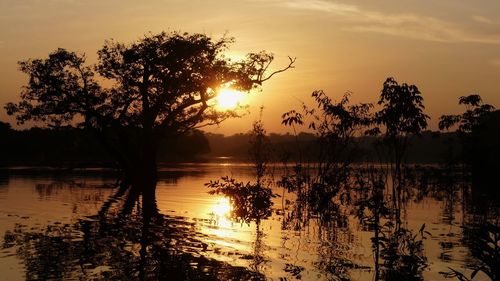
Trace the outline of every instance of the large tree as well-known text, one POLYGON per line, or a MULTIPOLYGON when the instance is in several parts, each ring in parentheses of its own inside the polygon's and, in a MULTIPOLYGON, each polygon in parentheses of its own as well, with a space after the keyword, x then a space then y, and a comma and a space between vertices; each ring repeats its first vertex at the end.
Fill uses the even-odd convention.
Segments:
POLYGON ((156 180, 156 142, 157 138, 183 133, 195 128, 219 123, 238 114, 233 111, 218 111, 211 100, 216 97, 218 88, 228 86, 241 91, 248 91, 259 86, 275 74, 293 67, 294 59, 290 58, 289 64, 283 68, 266 74, 274 56, 264 52, 248 54, 245 60, 235 61, 224 55, 233 39, 225 37, 217 41, 205 35, 173 32, 147 35, 133 44, 123 44, 108 40, 98 52, 98 62, 94 65, 86 65, 86 56, 60 48, 44 59, 32 59, 20 62, 20 70, 29 76, 29 81, 20 94, 20 103, 8 103, 5 107, 8 114, 15 115, 19 123, 30 121, 41 121, 50 126, 75 126, 92 130, 107 148, 131 183, 156 180))

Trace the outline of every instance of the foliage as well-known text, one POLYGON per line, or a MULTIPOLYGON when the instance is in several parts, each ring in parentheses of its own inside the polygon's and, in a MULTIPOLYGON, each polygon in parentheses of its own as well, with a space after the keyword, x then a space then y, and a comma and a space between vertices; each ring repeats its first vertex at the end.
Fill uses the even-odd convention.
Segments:
POLYGON ((354 204, 355 210, 355 214, 366 229, 372 231, 380 227, 380 220, 383 218, 391 218, 392 213, 384 200, 384 191, 385 185, 383 173, 372 169, 366 170, 359 170, 355 173, 353 183, 353 190, 358 193, 358 198, 354 204))
POLYGON ((353 185, 358 197, 354 205, 355 214, 366 229, 373 232, 372 243, 372 249, 374 254, 375 276, 375 280, 422 280, 422 272, 428 265, 423 246, 423 242, 430 233, 425 230, 425 223, 420 229, 416 235, 410 230, 403 227, 397 214, 399 213, 398 206, 388 205, 388 199, 384 197, 385 184, 384 180, 385 176, 385 172, 381 170, 371 167, 367 169, 360 169, 356 175, 353 185))
POLYGON ((156 139, 161 136, 169 136, 184 133, 192 129, 219 123, 228 118, 239 115, 236 111, 218 111, 210 101, 216 97, 219 88, 230 84, 233 89, 248 91, 262 84, 275 74, 293 67, 294 59, 290 58, 289 66, 266 75, 274 56, 264 52, 248 54, 243 61, 233 61, 224 55, 233 39, 225 38, 215 40, 203 34, 171 33, 150 34, 136 42, 128 45, 108 40, 98 52, 98 62, 94 65, 85 65, 86 56, 62 49, 56 50, 45 59, 33 59, 20 62, 20 69, 30 77, 21 94, 19 103, 8 103, 5 107, 9 115, 15 115, 19 123, 30 121, 40 121, 52 126, 74 125, 92 129, 124 169, 129 171, 144 170, 155 170, 156 139))
POLYGON ((500 140, 499 127, 498 122, 500 114, 492 105, 483 103, 481 98, 478 94, 473 94, 468 96, 463 96, 459 98, 459 104, 464 106, 465 110, 462 114, 452 115, 444 115, 440 117, 439 126, 441 130, 448 130, 455 127, 463 148, 461 159, 464 163, 469 165, 472 172, 472 176, 476 189, 483 189, 489 193, 495 193, 495 189, 489 187, 495 185, 496 179, 496 168, 499 162, 500 151, 498 147, 498 140, 500 140))
POLYGON ((359 131, 365 126, 369 124, 371 119, 370 112, 372 105, 363 103, 359 104, 350 104, 350 93, 346 93, 341 100, 337 102, 328 97, 323 91, 315 91, 311 95, 316 102, 316 108, 309 108, 303 105, 303 113, 292 110, 282 115, 282 124, 287 126, 304 125, 303 120, 307 118, 311 118, 308 128, 313 130, 319 144, 318 169, 317 179, 319 180, 318 184, 329 186, 337 186, 345 181, 345 177, 351 163, 355 155, 356 149, 354 138, 359 131))
MULTIPOLYGON (((423 98, 417 86, 404 83, 400 85, 393 77, 388 77, 384 83, 378 103, 381 108, 375 115, 372 121, 375 125, 383 126, 385 130, 384 136, 385 142, 389 150, 391 160, 395 165, 395 170, 396 178, 400 178, 401 163, 405 154, 408 144, 408 137, 411 135, 420 135, 423 130, 427 127, 427 120, 430 117, 423 113, 424 107, 423 102, 423 98)), ((374 127, 366 132, 368 134, 379 134, 382 130, 378 127, 374 127)))
POLYGON ((246 183, 240 182, 232 178, 226 176, 221 178, 221 180, 212 180, 204 185, 214 190, 209 191, 210 194, 222 194, 228 198, 229 198, 232 209, 230 214, 231 218, 237 221, 248 223, 252 221, 260 222, 263 219, 269 217, 272 213, 273 202, 270 199, 276 196, 272 192, 271 188, 263 186, 259 183, 253 184, 249 182, 246 183))
POLYGON ((446 272, 439 272, 447 278, 455 278, 461 281, 466 281, 475 280, 476 275, 480 272, 484 273, 490 280, 498 280, 500 277, 500 270, 497 265, 500 264, 500 227, 496 224, 489 222, 482 224, 476 224, 464 227, 464 242, 469 246, 471 253, 477 260, 477 262, 471 266, 472 272, 468 278, 464 273, 451 268, 446 272))
POLYGON ((383 108, 375 114, 374 123, 384 126, 386 138, 394 138, 411 134, 415 134, 419 135, 427 126, 427 120, 430 117, 423 113, 424 108, 422 95, 417 86, 404 83, 400 85, 394 78, 390 77, 384 83, 378 103, 383 108))
POLYGON ((78 114, 83 120, 79 126, 105 127, 115 124, 126 126, 153 126, 157 129, 166 132, 182 131, 199 125, 204 119, 211 123, 218 123, 229 116, 215 110, 208 102, 215 97, 217 88, 228 83, 235 88, 246 91, 258 85, 268 77, 262 76, 274 56, 266 53, 249 54, 245 61, 233 62, 222 54, 234 40, 230 38, 215 40, 203 34, 182 34, 173 32, 146 36, 141 40, 130 45, 109 41, 98 51, 99 61, 95 66, 85 66, 86 57, 60 48, 49 55, 47 59, 28 60, 20 62, 20 69, 30 77, 28 84, 21 93, 22 100, 19 104, 9 103, 6 107, 9 114, 15 114, 20 123, 30 120, 45 121, 50 125, 70 124, 78 114), (103 78, 113 85, 107 89, 98 82, 103 78))
POLYGON ((350 104, 350 92, 345 93, 339 102, 335 102, 322 91, 316 91, 311 94, 317 104, 317 108, 321 110, 321 115, 317 115, 314 109, 305 112, 313 117, 314 121, 310 123, 309 127, 315 130, 321 136, 329 138, 348 138, 353 137, 358 130, 364 126, 369 125, 371 116, 370 116, 369 112, 372 107, 372 104, 366 103, 354 104, 350 104))
MULTIPOLYGON (((385 131, 382 145, 386 146, 391 167, 390 171, 392 175, 393 203, 396 211, 399 212, 400 206, 395 206, 401 203, 402 189, 404 185, 402 181, 401 168, 404 157, 409 144, 409 136, 420 135, 427 126, 427 120, 429 117, 424 112, 423 98, 417 86, 404 83, 400 85, 394 78, 388 77, 384 83, 378 103, 381 108, 375 115, 372 121, 377 126, 383 126, 385 131)), ((367 134, 378 135, 381 131, 380 127, 375 127, 366 131, 367 134)), ((399 213, 397 215, 397 219, 399 222, 399 213)))
MULTIPOLYGON (((479 263, 473 267, 474 272, 482 271, 485 274, 492 280, 498 280, 500 277, 500 270, 498 266, 500 263, 500 226, 497 220, 494 222, 488 222, 481 224, 474 224, 465 228, 465 235, 464 241, 469 247, 473 256, 479 260, 479 263)), ((472 274, 471 279, 474 277, 472 274)))
MULTIPOLYGON (((237 221, 248 223, 255 220, 257 224, 257 233, 259 233, 259 225, 261 220, 269 217, 272 213, 272 209, 273 203, 271 199, 276 196, 270 187, 271 180, 265 178, 267 175, 267 165, 270 159, 271 152, 268 138, 261 118, 253 123, 253 127, 251 133, 249 155, 254 165, 256 173, 256 183, 247 182, 246 184, 228 176, 223 177, 219 180, 211 181, 204 185, 214 189, 208 192, 211 194, 222 194, 229 198, 232 209, 230 214, 231 218, 237 221)), ((261 108, 261 116, 263 109, 261 108)))
POLYGON ((319 90, 313 92, 311 95, 314 99, 316 103, 316 108, 309 108, 303 105, 303 114, 294 110, 287 112, 282 115, 282 124, 286 126, 297 125, 303 125, 303 120, 306 117, 312 117, 313 120, 309 123, 308 127, 314 131, 319 137, 328 140, 332 140, 352 138, 359 129, 369 124, 370 120, 369 112, 373 105, 365 103, 350 105, 350 97, 351 93, 347 93, 337 102, 328 97, 324 91, 319 90))
POLYGON ((383 235, 378 239, 378 243, 381 243, 381 249, 380 253, 381 257, 384 261, 382 271, 383 280, 389 281, 392 280, 423 280, 422 275, 423 270, 428 266, 427 259, 424 254, 423 249, 423 242, 426 238, 425 233, 430 234, 425 231, 425 223, 421 228, 417 234, 413 234, 410 230, 403 228, 396 229, 391 232, 391 225, 387 223, 382 232, 383 235))
MULTIPOLYGON (((277 184, 285 190, 294 192, 297 196, 295 204, 296 209, 292 211, 289 220, 298 219, 298 220, 307 219, 301 212, 317 214, 320 218, 322 223, 328 223, 333 218, 338 218, 339 206, 335 199, 343 198, 344 194, 348 189, 351 166, 359 151, 356 136, 360 134, 363 128, 369 124, 371 119, 370 110, 373 105, 364 103, 358 104, 350 104, 350 93, 346 93, 339 101, 334 101, 322 91, 314 91, 311 96, 316 101, 316 108, 310 108, 304 105, 301 112, 292 110, 282 115, 282 125, 289 126, 304 125, 305 120, 311 120, 308 125, 315 135, 318 148, 317 163, 297 163, 293 168, 292 173, 286 173, 277 184)), ((307 151, 309 155, 313 151, 307 151)), ((295 149, 300 150, 300 146, 295 149)))
POLYGON ((473 94, 468 96, 463 96, 459 98, 459 104, 465 106, 465 112, 460 115, 444 115, 440 117, 439 126, 440 130, 449 129, 457 124, 458 126, 457 131, 462 134, 469 134, 479 125, 481 121, 495 109, 492 105, 488 104, 484 104, 480 96, 476 94, 473 94))

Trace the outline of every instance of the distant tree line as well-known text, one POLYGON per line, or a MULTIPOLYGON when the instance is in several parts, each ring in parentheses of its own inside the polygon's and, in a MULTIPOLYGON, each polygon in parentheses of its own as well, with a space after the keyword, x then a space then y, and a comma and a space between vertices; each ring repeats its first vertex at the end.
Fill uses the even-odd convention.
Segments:
MULTIPOLYGON (((463 150, 461 143, 456 132, 424 131, 421 136, 411 136, 409 139, 409 145, 405 161, 411 163, 441 163, 449 161, 459 161, 463 150)), ((273 162, 282 162, 282 160, 297 161, 300 156, 306 161, 313 161, 318 160, 320 149, 320 145, 316 136, 311 133, 302 132, 296 135, 288 134, 284 134, 270 133, 268 136, 273 154, 273 162), (297 145, 303 153, 298 150, 297 145)), ((242 133, 226 136, 219 134, 206 133, 205 135, 210 146, 210 152, 206 155, 210 158, 219 157, 229 157, 237 161, 247 161, 250 145, 249 141, 251 137, 251 133, 242 133)), ((375 147, 380 139, 380 137, 374 136, 360 136, 356 138, 359 145, 354 160, 359 162, 374 159, 375 147)))
MULTIPOLYGON (((15 130, 7 123, 0 121, 0 165, 45 165, 71 167, 105 166, 113 167, 114 159, 92 134, 84 129, 66 128, 51 129, 35 128, 23 130, 15 130)), ((162 139, 158 145, 157 158, 159 162, 188 162, 211 161, 219 157, 229 157, 235 161, 250 161, 248 153, 251 148, 252 133, 240 133, 228 136, 198 131, 191 132, 174 138, 162 139)), ((442 163, 450 160, 458 161, 463 151, 457 132, 446 133, 426 131, 420 136, 412 136, 409 141, 409 147, 405 160, 410 163, 442 163)), ((296 149, 297 145, 305 152, 302 156, 306 161, 315 161, 319 157, 320 145, 315 134, 302 132, 297 135, 270 133, 268 137, 273 162, 292 161, 298 160, 300 152, 296 149)), ((354 161, 366 161, 368 155, 375 153, 375 146, 379 137, 363 136, 359 138, 359 152, 354 161)))
MULTIPOLYGON (((24 130, 15 130, 11 128, 10 124, 0 121, 0 165, 27 165, 38 166, 43 165, 67 168, 86 167, 115 167, 114 159, 89 130, 73 128, 32 128, 24 130)), ((201 131, 193 130, 187 134, 166 139, 159 139, 157 158, 159 162, 176 162, 199 161, 200 155, 208 153, 210 149, 208 142, 201 131)))

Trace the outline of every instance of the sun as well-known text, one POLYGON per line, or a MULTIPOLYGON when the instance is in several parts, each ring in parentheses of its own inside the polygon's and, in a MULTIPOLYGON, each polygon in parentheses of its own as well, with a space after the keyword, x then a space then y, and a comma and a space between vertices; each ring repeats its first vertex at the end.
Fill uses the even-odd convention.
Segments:
POLYGON ((243 101, 244 95, 242 92, 229 88, 224 88, 219 91, 219 92, 216 98, 217 106, 220 109, 225 110, 229 110, 234 109, 243 101))

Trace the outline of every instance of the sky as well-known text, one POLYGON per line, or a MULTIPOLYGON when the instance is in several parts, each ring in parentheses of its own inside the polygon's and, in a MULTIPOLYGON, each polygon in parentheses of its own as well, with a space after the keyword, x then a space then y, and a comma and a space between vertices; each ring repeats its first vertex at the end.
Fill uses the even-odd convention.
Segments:
POLYGON ((7 116, 3 107, 5 103, 18 100, 20 90, 27 80, 27 76, 18 70, 17 62, 30 58, 43 58, 59 47, 86 54, 89 64, 96 61, 96 52, 108 38, 127 43, 137 40, 149 32, 176 31, 207 34, 217 39, 225 35, 236 38, 227 55, 238 57, 250 52, 269 51, 275 55, 274 70, 287 65, 289 56, 297 58, 294 68, 274 77, 257 92, 251 93, 246 99, 250 113, 241 118, 227 121, 220 126, 206 129, 215 133, 230 134, 249 131, 252 123, 259 117, 259 107, 264 106, 262 118, 267 131, 283 133, 289 130, 280 125, 281 115, 288 110, 300 107, 302 102, 311 104, 310 94, 315 90, 323 90, 334 99, 339 99, 346 91, 351 91, 353 102, 376 102, 385 79, 392 76, 398 81, 417 85, 422 93, 427 114, 431 116, 430 129, 436 129, 439 116, 443 114, 459 113, 463 109, 457 105, 458 97, 474 93, 480 94, 485 102, 500 108, 500 0, 405 0, 352 0, 222 0, 218 1, 156 0, 145 1, 125 0, 0 0, 0 120, 15 123, 14 119, 7 116))

